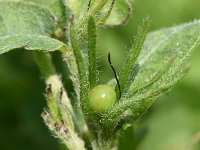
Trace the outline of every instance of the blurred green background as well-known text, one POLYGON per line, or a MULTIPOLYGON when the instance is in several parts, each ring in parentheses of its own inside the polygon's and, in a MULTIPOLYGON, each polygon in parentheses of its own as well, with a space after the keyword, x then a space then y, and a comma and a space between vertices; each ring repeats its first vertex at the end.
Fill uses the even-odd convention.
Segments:
MULTIPOLYGON (((63 150, 64 146, 52 136, 43 122, 40 115, 46 104, 43 94, 45 87, 38 70, 32 58, 31 53, 20 50, 17 50, 0 56, 0 149, 5 150, 55 150, 63 150)), ((200 150, 200 47, 195 49, 191 58, 192 68, 183 80, 177 84, 177 86, 167 94, 158 99, 158 100, 145 116, 133 128, 145 133, 143 138, 137 146, 133 146, 134 142, 134 137, 131 133, 132 129, 122 135, 120 145, 120 149, 127 150, 191 150, 200 150)), ((168 27, 185 22, 193 21, 195 19, 200 19, 200 0, 136 0, 134 2, 133 13, 128 25, 115 29, 102 29, 99 34, 98 39, 98 49, 99 63, 101 82, 106 82, 114 76, 107 61, 107 52, 110 51, 113 63, 117 71, 119 71, 123 57, 133 41, 133 35, 137 30, 137 26, 145 16, 149 16, 152 21, 151 30, 156 30, 161 28, 168 27)), ((63 81, 67 87, 71 86, 66 73, 66 68, 64 68, 59 53, 54 53, 54 61, 57 65, 58 72, 63 73, 64 71, 63 81)))

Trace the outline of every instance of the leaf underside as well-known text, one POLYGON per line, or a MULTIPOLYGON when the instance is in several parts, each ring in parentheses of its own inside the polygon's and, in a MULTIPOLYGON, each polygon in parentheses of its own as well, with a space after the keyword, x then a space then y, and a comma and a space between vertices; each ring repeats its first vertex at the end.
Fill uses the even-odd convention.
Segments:
POLYGON ((45 36, 39 35, 12 35, 10 36, 4 36, 0 37, 0 54, 2 54, 11 50, 18 48, 23 48, 27 50, 36 50, 48 52, 57 50, 61 49, 62 45, 63 46, 65 45, 61 42, 59 42, 59 41, 45 36))

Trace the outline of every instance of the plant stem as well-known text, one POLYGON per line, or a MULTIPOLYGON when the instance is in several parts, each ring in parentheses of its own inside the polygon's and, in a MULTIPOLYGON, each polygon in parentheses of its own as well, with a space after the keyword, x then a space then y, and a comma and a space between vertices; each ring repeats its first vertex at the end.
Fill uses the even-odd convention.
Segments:
POLYGON ((52 75, 57 73, 56 72, 55 68, 52 63, 51 56, 47 53, 35 51, 33 51, 33 56, 36 63, 43 77, 46 79, 52 75))
POLYGON ((34 52, 33 55, 36 62, 45 80, 47 87, 47 92, 46 96, 48 108, 49 110, 43 112, 42 116, 44 120, 44 121, 51 131, 71 150, 85 150, 84 141, 80 138, 78 136, 76 132, 75 133, 74 124, 72 118, 74 115, 72 107, 66 91, 65 91, 62 83, 59 76, 56 73, 54 65, 52 64, 51 57, 48 53, 36 52, 34 52))

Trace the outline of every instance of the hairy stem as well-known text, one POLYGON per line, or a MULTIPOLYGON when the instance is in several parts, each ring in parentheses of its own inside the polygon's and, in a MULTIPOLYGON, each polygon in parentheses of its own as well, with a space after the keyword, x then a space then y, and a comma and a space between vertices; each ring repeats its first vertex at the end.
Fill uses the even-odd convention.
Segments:
POLYGON ((75 150, 79 149, 81 150, 85 150, 84 141, 80 138, 78 136, 76 132, 75 131, 73 120, 74 113, 68 96, 66 91, 65 91, 62 83, 59 76, 56 73, 54 65, 52 64, 51 57, 49 54, 40 52, 35 52, 33 55, 36 62, 41 72, 41 73, 44 77, 47 86, 46 97, 48 108, 48 110, 44 111, 42 115, 43 119, 46 124, 55 136, 60 138, 59 139, 71 150, 75 150))

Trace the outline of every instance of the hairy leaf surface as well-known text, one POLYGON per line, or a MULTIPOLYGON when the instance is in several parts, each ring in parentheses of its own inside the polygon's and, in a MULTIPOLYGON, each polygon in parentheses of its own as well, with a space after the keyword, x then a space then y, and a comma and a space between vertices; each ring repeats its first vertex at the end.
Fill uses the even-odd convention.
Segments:
POLYGON ((31 2, 39 5, 47 9, 52 13, 62 26, 64 26, 67 20, 66 17, 67 19, 67 11, 65 6, 62 0, 0 0, 1 1, 16 1, 27 2, 31 2))
POLYGON ((0 54, 2 54, 11 50, 18 48, 23 48, 27 50, 33 50, 48 51, 52 51, 59 50, 63 46, 65 45, 61 42, 59 42, 59 41, 45 36, 39 35, 13 35, 9 36, 1 36, 0 39, 0 54))
POLYGON ((185 74, 189 69, 188 63, 186 61, 191 52, 195 47, 199 45, 200 41, 200 20, 166 29, 159 30, 148 34, 143 47, 141 54, 137 63, 140 67, 140 70, 126 95, 128 97, 120 101, 120 103, 114 106, 112 110, 103 116, 103 121, 107 126, 111 125, 115 126, 121 117, 126 111, 133 110, 133 116, 135 120, 142 115, 153 103, 159 95, 165 92, 174 86, 179 80, 183 78, 185 74))
POLYGON ((150 33, 147 37, 144 44, 141 54, 139 58, 138 63, 140 66, 140 71, 137 76, 129 91, 128 95, 135 96, 130 94, 136 89, 141 88, 141 92, 144 90, 140 87, 147 85, 150 82, 155 78, 158 78, 154 82, 149 88, 158 88, 167 84, 175 79, 180 75, 185 73, 184 71, 187 66, 186 59, 191 53, 192 49, 198 45, 200 41, 200 21, 194 21, 194 22, 181 25, 166 29, 164 29, 150 33))
POLYGON ((38 6, 33 4, 21 2, 5 2, 1 1, 0 4, 0 54, 4 53, 16 48, 24 48, 30 50, 39 50, 52 51, 56 50, 60 48, 64 45, 63 43, 49 37, 49 36, 56 27, 56 22, 50 12, 44 8, 38 6))

